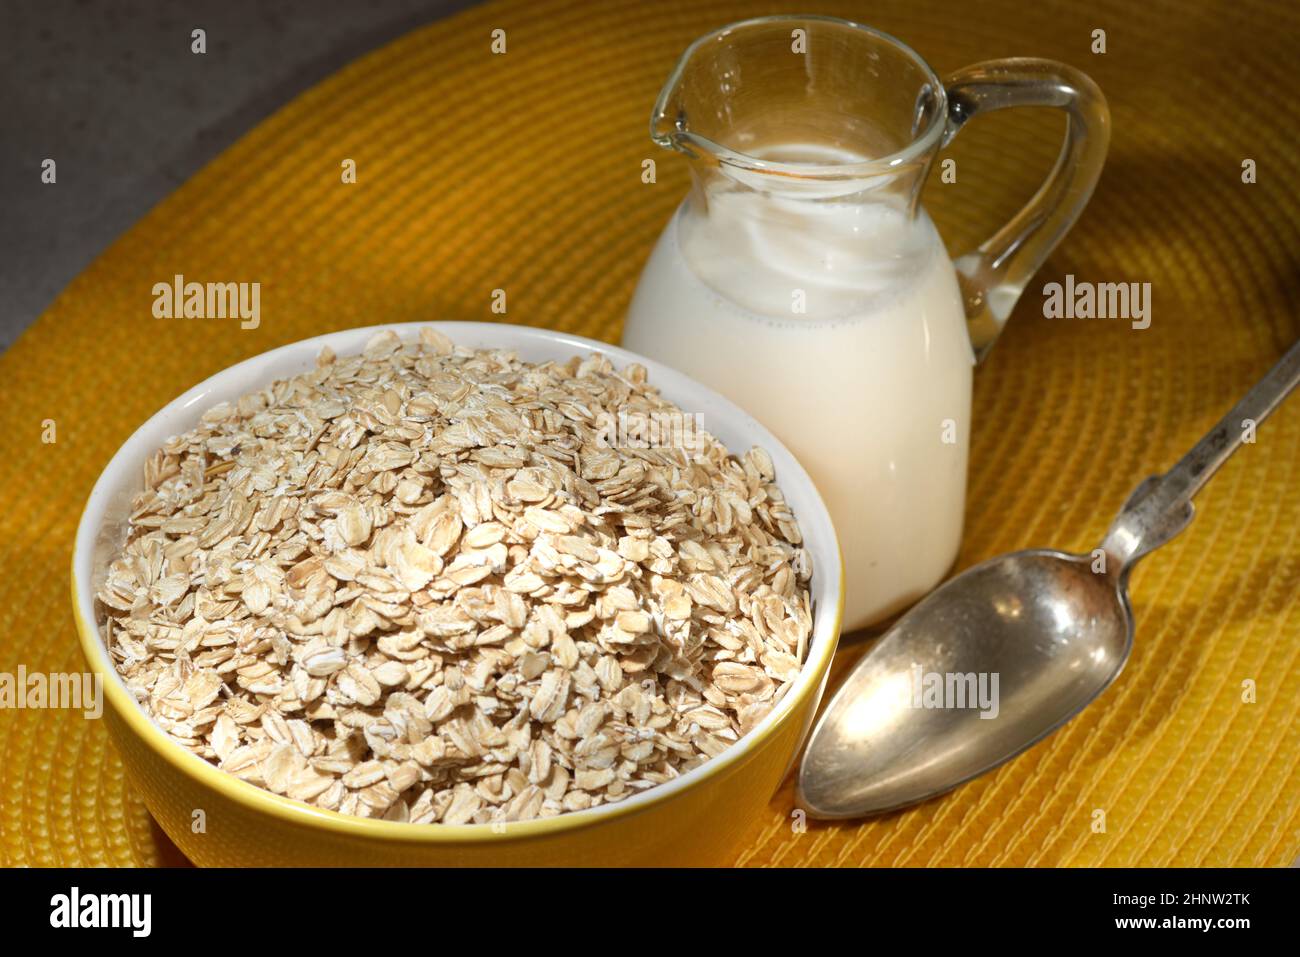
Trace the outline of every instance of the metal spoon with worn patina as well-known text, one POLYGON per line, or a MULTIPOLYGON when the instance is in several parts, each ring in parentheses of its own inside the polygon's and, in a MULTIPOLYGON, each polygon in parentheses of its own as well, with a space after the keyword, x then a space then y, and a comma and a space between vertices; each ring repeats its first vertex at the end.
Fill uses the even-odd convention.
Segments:
POLYGON ((798 776, 799 803, 814 817, 847 818, 898 809, 941 794, 1000 765, 1056 730, 1099 696, 1118 676, 1131 652, 1134 624, 1126 588, 1134 563, 1181 532, 1193 517, 1192 498, 1244 440, 1300 381, 1299 343, 1179 462, 1164 475, 1147 478, 1129 497, 1097 551, 1085 556, 1050 550, 1026 550, 991 559, 964 571, 920 601, 874 644, 840 687, 813 730, 798 776))

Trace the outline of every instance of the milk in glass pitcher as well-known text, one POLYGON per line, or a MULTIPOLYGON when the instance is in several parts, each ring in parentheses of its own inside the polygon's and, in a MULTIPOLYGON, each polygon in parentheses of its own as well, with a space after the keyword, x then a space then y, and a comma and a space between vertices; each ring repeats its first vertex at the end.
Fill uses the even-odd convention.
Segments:
POLYGON ((962 532, 973 366, 991 345, 1023 287, 1084 208, 1100 173, 1108 139, 1108 114, 1103 97, 1088 77, 1063 64, 1037 59, 998 60, 970 66, 942 82, 914 51, 886 34, 845 20, 806 16, 761 18, 738 23, 701 38, 687 49, 660 95, 652 117, 652 138, 690 158, 694 186, 664 231, 644 270, 626 319, 623 345, 669 364, 725 394, 767 425, 800 459, 819 487, 835 522, 846 567, 845 630, 870 624, 897 612, 936 585, 956 559, 962 532), (1064 146, 1053 172, 1029 204, 979 248, 952 261, 918 198, 935 153, 974 115, 1009 106, 1055 106, 1069 117, 1064 146))

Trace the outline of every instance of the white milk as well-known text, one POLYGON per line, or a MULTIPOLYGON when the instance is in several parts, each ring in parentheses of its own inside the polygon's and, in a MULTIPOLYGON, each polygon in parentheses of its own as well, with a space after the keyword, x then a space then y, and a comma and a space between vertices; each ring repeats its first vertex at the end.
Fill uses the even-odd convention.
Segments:
POLYGON ((833 516, 846 566, 845 631, 874 622, 901 610, 940 581, 957 556, 962 528, 973 359, 957 280, 942 243, 924 211, 914 219, 887 204, 775 197, 732 187, 709 191, 707 217, 679 208, 653 251, 629 310, 623 340, 625 347, 669 364, 728 396, 770 428, 792 450, 813 477, 833 516))

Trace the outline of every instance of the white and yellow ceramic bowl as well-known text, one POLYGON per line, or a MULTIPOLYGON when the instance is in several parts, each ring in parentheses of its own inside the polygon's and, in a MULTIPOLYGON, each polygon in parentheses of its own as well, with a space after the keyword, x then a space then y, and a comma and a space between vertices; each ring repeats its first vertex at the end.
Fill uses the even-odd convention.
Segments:
POLYGON ((115 672, 97 626, 94 589, 119 540, 127 503, 142 487, 142 463, 166 438, 192 428, 207 408, 313 367, 324 345, 341 355, 356 354, 377 330, 393 327, 405 340, 416 337, 419 325, 351 329, 288 345, 240 363, 206 380, 163 408, 132 435, 105 467, 84 509, 76 537, 72 574, 73 605, 82 646, 92 669, 104 677, 107 722, 130 777, 164 831, 193 862, 203 865, 444 865, 638 865, 726 863, 737 843, 763 810, 797 754, 820 700, 838 636, 843 599, 842 563, 830 517, 810 478, 784 446, 740 408, 676 371, 621 349, 567 334, 497 323, 431 323, 461 345, 513 350, 529 361, 559 360, 600 351, 620 366, 638 361, 648 368, 650 382, 685 411, 702 413, 704 427, 737 453, 759 444, 770 452, 781 487, 797 518, 813 562, 814 627, 807 662, 790 692, 750 734, 719 756, 679 778, 618 803, 546 819, 497 825, 415 825, 349 817, 284 798, 229 775, 172 742, 144 713, 115 672))

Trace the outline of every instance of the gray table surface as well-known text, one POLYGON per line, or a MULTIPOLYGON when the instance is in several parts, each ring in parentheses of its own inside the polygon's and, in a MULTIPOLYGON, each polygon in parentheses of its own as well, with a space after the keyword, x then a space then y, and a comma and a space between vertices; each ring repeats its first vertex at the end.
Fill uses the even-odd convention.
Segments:
POLYGON ((266 115, 356 57, 420 25, 472 4, 472 0, 278 0, 274 4, 241 0, 190 0, 186 3, 134 0, 94 3, 83 0, 3 0, 0 11, 0 264, 0 351, 7 348, 85 266, 154 205, 266 115), (41 164, 46 157, 57 161, 57 182, 41 183, 41 164), (191 53, 191 30, 206 30, 207 54, 191 53))

